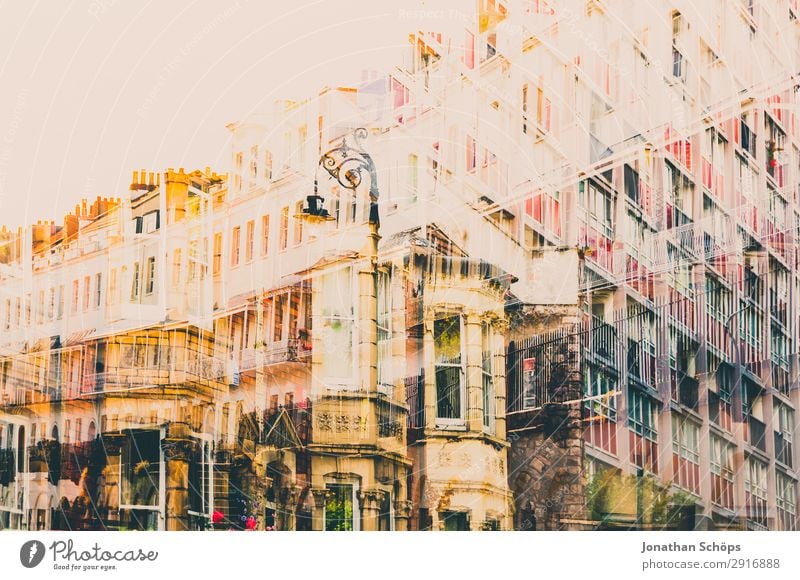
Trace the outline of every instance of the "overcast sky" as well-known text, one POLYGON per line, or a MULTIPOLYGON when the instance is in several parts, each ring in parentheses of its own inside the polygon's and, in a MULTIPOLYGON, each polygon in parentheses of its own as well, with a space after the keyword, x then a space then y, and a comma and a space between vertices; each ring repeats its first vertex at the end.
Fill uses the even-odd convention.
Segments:
POLYGON ((346 84, 358 79, 363 68, 385 69, 397 60, 409 33, 419 28, 430 30, 457 26, 473 9, 473 0, 402 0, 337 1, 319 0, 213 2, 204 0, 183 3, 127 0, 75 0, 71 2, 0 1, 0 224, 14 227, 40 219, 58 219, 84 196, 125 195, 133 169, 198 168, 209 166, 225 170, 229 156, 226 124, 243 118, 280 98, 307 97, 324 85, 346 84))

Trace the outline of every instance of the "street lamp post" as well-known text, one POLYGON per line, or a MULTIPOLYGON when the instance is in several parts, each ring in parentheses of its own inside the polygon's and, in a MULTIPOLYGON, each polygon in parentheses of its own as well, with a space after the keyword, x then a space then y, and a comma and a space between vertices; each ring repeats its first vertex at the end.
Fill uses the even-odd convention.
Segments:
MULTIPOLYGON (((363 147, 362 141, 369 134, 366 128, 357 128, 349 135, 344 137, 340 145, 326 152, 320 157, 318 165, 325 169, 331 179, 335 180, 343 188, 356 193, 367 177, 369 181, 369 197, 370 201, 368 220, 369 229, 367 244, 362 254, 369 259, 369 267, 359 272, 359 311, 367 315, 361 319, 365 322, 360 325, 358 344, 359 359, 369 370, 360 372, 360 382, 363 390, 371 394, 375 392, 378 378, 377 316, 378 310, 378 267, 379 217, 378 204, 379 192, 376 166, 372 158, 363 147)), ((335 219, 323 206, 324 199, 319 194, 316 178, 313 195, 307 196, 308 205, 303 209, 303 213, 308 219, 316 221, 326 221, 335 219)))
MULTIPOLYGON (((358 292, 353 296, 357 301, 357 380, 359 391, 355 398, 352 393, 330 393, 327 389, 314 405, 313 414, 335 410, 341 417, 358 416, 366 428, 342 434, 331 440, 321 437, 328 447, 325 455, 312 456, 312 470, 339 470, 338 458, 335 465, 330 464, 330 455, 351 457, 353 462, 350 469, 361 474, 361 493, 357 500, 361 517, 361 528, 365 530, 378 530, 381 516, 379 504, 373 499, 384 492, 378 487, 381 473, 387 462, 394 462, 380 452, 374 457, 353 456, 352 444, 379 446, 378 410, 378 257, 379 227, 377 171, 373 159, 364 149, 361 142, 367 135, 367 129, 359 128, 343 138, 340 144, 320 157, 317 169, 321 166, 338 185, 355 195, 368 178, 369 200, 368 230, 366 242, 359 252, 357 282, 358 292)), ((320 222, 336 219, 323 207, 324 200, 319 194, 318 183, 315 178, 313 195, 307 196, 308 205, 301 211, 308 220, 320 222)), ((315 529, 324 529, 324 515, 316 518, 315 529)), ((322 287, 321 292, 324 296, 338 289, 322 287)), ((326 497, 324 489, 318 489, 314 496, 326 497)), ((321 356, 340 356, 337 352, 323 352, 321 356)), ((405 494, 400 494, 396 501, 405 501, 405 494)), ((403 468, 395 463, 395 469, 403 468)))
MULTIPOLYGON (((369 224, 375 226, 376 233, 379 226, 379 219, 377 202, 379 193, 376 167, 372 158, 364 149, 361 142, 367 135, 367 130, 363 128, 356 128, 350 136, 352 141, 348 142, 348 138, 344 137, 341 144, 325 153, 320 157, 318 165, 324 168, 332 179, 334 179, 344 188, 355 192, 361 184, 365 173, 369 175, 370 187, 369 194, 370 198, 369 219, 369 224)), ((302 212, 311 218, 333 219, 322 205, 324 199, 318 194, 318 183, 315 178, 314 194, 306 197, 308 205, 302 212)))

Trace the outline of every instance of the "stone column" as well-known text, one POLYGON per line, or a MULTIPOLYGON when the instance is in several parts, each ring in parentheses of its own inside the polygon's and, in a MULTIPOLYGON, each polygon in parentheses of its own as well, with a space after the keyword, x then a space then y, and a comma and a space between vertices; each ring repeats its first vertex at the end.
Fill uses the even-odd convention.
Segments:
POLYGON ((189 426, 185 423, 173 423, 169 425, 167 434, 161 444, 165 462, 165 479, 166 483, 165 498, 165 530, 170 531, 181 531, 189 529, 188 507, 189 503, 189 463, 195 450, 196 442, 189 438, 189 426))
POLYGON ((376 224, 370 224, 370 231, 364 253, 369 262, 359 269, 358 276, 359 301, 358 308, 358 357, 360 384, 363 392, 373 394, 377 389, 377 362, 378 358, 377 337, 377 252, 379 237, 376 224))
POLYGON ((407 500, 403 500, 399 501, 396 501, 394 505, 395 515, 395 531, 408 531, 409 527, 409 520, 412 508, 412 502, 407 500))
POLYGON ((482 351, 481 320, 478 314, 474 312, 467 312, 464 317, 465 335, 462 339, 466 346, 462 350, 462 356, 466 356, 466 411, 465 416, 468 431, 480 432, 483 428, 483 403, 482 380, 482 351))
POLYGON ((118 433, 104 434, 95 443, 100 445, 101 453, 95 453, 89 463, 89 476, 87 480, 87 487, 91 498, 90 511, 96 511, 98 529, 108 529, 108 522, 113 521, 116 526, 119 521, 119 498, 120 480, 119 467, 122 448, 127 439, 126 435, 118 433))
POLYGON ((425 371, 424 376, 424 408, 425 430, 435 430, 437 410, 437 399, 435 370, 434 333, 434 325, 435 313, 433 309, 426 308, 425 313, 423 343, 423 363, 425 371))
MULTIPOLYGON (((231 459, 229 452, 218 450, 215 455, 215 460, 213 468, 213 476, 212 480, 213 484, 212 511, 218 511, 228 517, 229 513, 229 490, 231 459)), ((224 522, 214 525, 214 529, 226 529, 228 524, 224 522)))
POLYGON ((324 512, 327 501, 331 493, 328 489, 322 488, 314 488, 310 490, 312 494, 314 503, 314 509, 312 515, 312 531, 324 531, 324 512))
POLYGON ((494 400, 495 407, 494 411, 495 435, 498 439, 506 439, 506 361, 505 336, 509 327, 509 322, 505 319, 499 319, 493 322, 492 328, 493 332, 491 340, 493 352, 493 370, 494 400))
POLYGON ((361 507, 361 519, 362 523, 361 528, 364 531, 377 531, 379 528, 379 519, 381 502, 380 501, 384 492, 376 489, 364 489, 359 496, 361 507))

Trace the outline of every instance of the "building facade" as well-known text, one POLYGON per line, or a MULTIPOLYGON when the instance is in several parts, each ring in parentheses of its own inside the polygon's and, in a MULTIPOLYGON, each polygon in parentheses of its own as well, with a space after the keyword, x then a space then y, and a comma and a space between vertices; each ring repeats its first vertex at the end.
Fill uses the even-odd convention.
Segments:
POLYGON ((798 7, 795 1, 688 3, 668 0, 630 8, 603 1, 481 0, 461 31, 412 33, 404 61, 390 76, 367 74, 357 87, 326 88, 304 101, 279 101, 269 110, 230 126, 232 150, 229 172, 136 171, 126 195, 82 204, 60 224, 43 223, 0 235, 0 529, 119 529, 440 530, 645 528, 796 529, 798 360, 800 121, 797 117, 798 7), (375 163, 380 224, 371 219, 366 185, 349 189, 319 169, 320 155, 343 144, 367 148, 375 163), (309 195, 321 194, 330 220, 309 220, 309 195), (351 135, 365 126, 364 144, 351 135))

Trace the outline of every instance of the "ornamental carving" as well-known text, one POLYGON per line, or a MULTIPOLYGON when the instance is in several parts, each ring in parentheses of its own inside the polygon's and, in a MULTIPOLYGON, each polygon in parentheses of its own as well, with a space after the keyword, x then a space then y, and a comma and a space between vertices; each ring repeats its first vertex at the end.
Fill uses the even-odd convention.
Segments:
POLYGON ((164 439, 161 444, 162 450, 167 461, 183 461, 188 462, 197 453, 197 442, 187 439, 164 439))
POLYGON ((320 413, 316 419, 317 428, 322 431, 341 433, 367 433, 367 422, 365 417, 358 415, 336 415, 328 413, 320 413))

